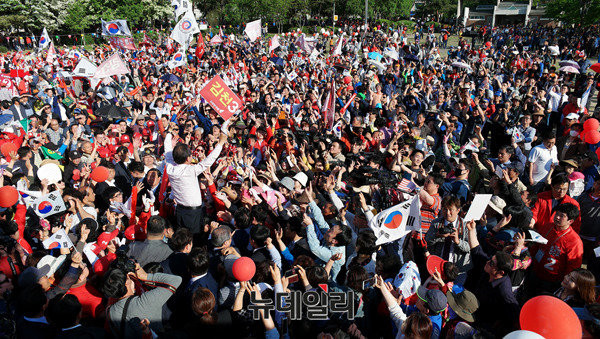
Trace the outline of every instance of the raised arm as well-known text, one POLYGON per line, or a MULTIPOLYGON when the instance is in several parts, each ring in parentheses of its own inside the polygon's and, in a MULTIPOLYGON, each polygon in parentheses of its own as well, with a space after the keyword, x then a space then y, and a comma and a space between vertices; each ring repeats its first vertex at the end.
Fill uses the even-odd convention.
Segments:
POLYGON ((195 171, 196 175, 199 175, 212 166, 219 156, 225 143, 226 143, 228 138, 227 133, 221 132, 217 146, 213 150, 206 158, 194 166, 195 171))
POLYGON ((320 259, 325 262, 329 260, 333 254, 333 251, 326 247, 321 245, 319 241, 315 232, 314 225, 312 220, 305 212, 304 216, 303 223, 306 227, 307 235, 307 239, 311 252, 320 259))

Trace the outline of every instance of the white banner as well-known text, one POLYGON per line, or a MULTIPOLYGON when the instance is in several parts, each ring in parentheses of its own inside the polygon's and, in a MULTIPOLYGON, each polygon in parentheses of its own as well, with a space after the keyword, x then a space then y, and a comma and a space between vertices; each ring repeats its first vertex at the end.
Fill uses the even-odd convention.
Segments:
POLYGON ((244 32, 246 33, 252 43, 253 42, 261 36, 261 20, 259 19, 254 21, 247 24, 246 25, 244 32))
POLYGON ((98 67, 93 63, 86 58, 84 56, 79 62, 74 69, 72 73, 73 76, 88 77, 93 77, 98 67))

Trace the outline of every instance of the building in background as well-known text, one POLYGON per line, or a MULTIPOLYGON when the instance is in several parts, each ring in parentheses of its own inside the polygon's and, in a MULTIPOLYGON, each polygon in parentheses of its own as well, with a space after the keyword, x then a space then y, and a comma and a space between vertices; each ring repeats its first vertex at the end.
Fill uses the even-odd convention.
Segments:
POLYGON ((479 5, 474 9, 465 8, 464 11, 463 21, 466 27, 482 25, 491 26, 496 26, 520 24, 533 24, 544 25, 552 23, 552 19, 545 17, 545 6, 541 5, 533 6, 531 0, 528 2, 511 2, 498 0, 497 5, 479 5))

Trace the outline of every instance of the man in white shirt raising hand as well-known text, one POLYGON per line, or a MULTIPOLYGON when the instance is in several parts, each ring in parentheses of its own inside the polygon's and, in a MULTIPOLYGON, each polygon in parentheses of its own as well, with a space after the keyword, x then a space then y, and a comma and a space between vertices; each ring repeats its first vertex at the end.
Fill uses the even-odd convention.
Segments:
POLYGON ((219 156, 228 138, 227 129, 225 132, 221 131, 218 142, 212 152, 203 160, 196 164, 192 164, 193 159, 191 150, 187 144, 179 143, 173 148, 173 136, 170 132, 165 139, 165 148, 166 172, 169 178, 176 207, 175 213, 178 225, 189 229, 192 233, 197 234, 202 231, 202 227, 203 205, 201 192, 198 180, 198 176, 210 168, 219 156))

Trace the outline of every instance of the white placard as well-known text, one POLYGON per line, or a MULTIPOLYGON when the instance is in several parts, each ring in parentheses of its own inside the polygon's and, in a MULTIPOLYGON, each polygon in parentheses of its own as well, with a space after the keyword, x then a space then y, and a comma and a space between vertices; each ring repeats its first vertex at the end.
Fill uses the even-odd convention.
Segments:
POLYGON ((473 220, 480 220, 484 213, 492 197, 492 194, 476 194, 467 213, 463 220, 465 222, 473 220))

